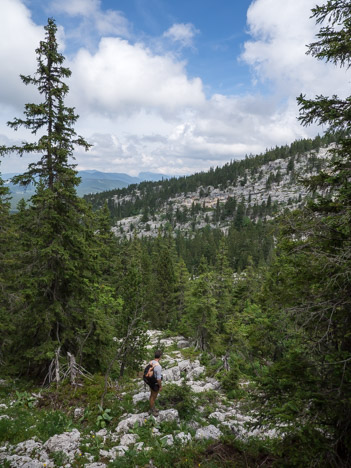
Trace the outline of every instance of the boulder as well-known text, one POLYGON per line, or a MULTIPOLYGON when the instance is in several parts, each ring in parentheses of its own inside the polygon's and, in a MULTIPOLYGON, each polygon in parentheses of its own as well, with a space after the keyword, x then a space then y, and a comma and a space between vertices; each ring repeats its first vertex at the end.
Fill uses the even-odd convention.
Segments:
POLYGON ((149 414, 145 412, 143 413, 129 415, 119 423, 116 429, 116 433, 126 432, 133 427, 137 422, 139 426, 142 426, 149 416, 149 414))
POLYGON ((178 363, 178 366, 180 370, 180 372, 187 371, 189 371, 191 368, 191 364, 190 360, 183 360, 178 363))
POLYGON ((212 413, 208 416, 208 418, 212 418, 216 419, 221 422, 223 422, 225 419, 226 415, 220 412, 217 411, 212 413))
MULTIPOLYGON (((9 466, 12 468, 43 468, 44 462, 37 460, 32 460, 30 457, 26 456, 13 455, 9 455, 4 457, 0 457, 0 462, 0 466, 9 466), (5 464, 5 461, 9 464, 7 465, 1 463, 3 461, 5 464)), ((46 468, 52 468, 55 466, 53 462, 49 460, 45 460, 46 468)))
POLYGON ((74 419, 77 420, 83 417, 84 417, 84 410, 85 412, 84 408, 75 408, 74 411, 74 419))
POLYGON ((160 439, 162 445, 167 446, 172 446, 174 444, 174 440, 172 435, 170 434, 168 435, 166 435, 160 439))
POLYGON ((198 367, 194 367, 188 374, 188 378, 191 379, 195 379, 199 377, 199 376, 205 372, 205 367, 203 366, 196 366, 198 367))
POLYGON ((43 447, 42 443, 37 441, 33 439, 29 439, 29 440, 19 443, 15 448, 14 452, 17 453, 25 454, 30 456, 34 453, 32 452, 38 453, 39 451, 43 449, 43 447))
POLYGON ((167 409, 169 410, 164 410, 160 411, 158 416, 156 418, 158 422, 168 422, 179 421, 179 415, 177 410, 175 409, 167 409))
POLYGON ((120 445, 124 446, 128 446, 136 443, 137 438, 136 434, 130 434, 130 433, 122 436, 120 441, 120 445))
POLYGON ((142 392, 135 394, 133 397, 133 403, 135 404, 141 401, 146 401, 148 400, 150 396, 150 392, 142 392))
POLYGON ((175 439, 183 445, 185 445, 190 442, 191 442, 192 438, 190 433, 181 432, 175 435, 175 439))
POLYGON ((209 426, 202 427, 196 430, 195 439, 198 440, 215 440, 219 439, 222 434, 222 433, 218 428, 213 425, 207 425, 209 426))
POLYGON ((205 391, 204 387, 201 386, 192 382, 189 382, 188 384, 193 392, 196 393, 200 393, 205 391))
POLYGON ((162 339, 160 340, 160 344, 164 347, 169 347, 173 345, 174 343, 174 341, 170 338, 166 339, 162 339))
POLYGON ((60 451, 64 453, 69 459, 69 460, 73 460, 75 456, 79 450, 80 437, 80 433, 77 429, 73 429, 71 432, 67 432, 57 435, 53 436, 44 443, 44 448, 50 452, 56 452, 60 451))
POLYGON ((106 437, 108 433, 107 429, 104 428, 102 429, 97 432, 96 431, 96 436, 103 438, 105 438, 106 437))
POLYGON ((100 456, 112 460, 120 456, 123 456, 128 449, 128 448, 129 447, 120 445, 118 446, 113 447, 108 451, 104 450, 100 450, 100 456))
POLYGON ((190 346, 190 342, 184 339, 177 341, 177 346, 179 349, 183 349, 188 347, 190 346))
POLYGON ((163 381, 165 382, 170 381, 178 381, 180 378, 180 370, 178 365, 171 368, 162 371, 163 381))

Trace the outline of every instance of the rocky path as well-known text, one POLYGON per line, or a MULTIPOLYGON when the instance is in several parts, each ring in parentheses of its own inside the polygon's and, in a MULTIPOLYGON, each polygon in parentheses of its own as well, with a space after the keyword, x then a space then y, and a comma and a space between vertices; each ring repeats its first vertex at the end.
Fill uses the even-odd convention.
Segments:
MULTIPOLYGON (((254 414, 244 412, 237 403, 228 401, 222 393, 219 382, 213 378, 204 377, 205 369, 198 360, 184 359, 181 351, 189 347, 190 343, 181 336, 164 339, 161 338, 162 333, 158 331, 149 331, 150 342, 149 349, 159 346, 166 350, 162 358, 164 387, 170 384, 188 385, 193 393, 197 416, 191 421, 182 421, 176 408, 168 408, 160 411, 158 417, 150 416, 146 411, 138 412, 138 405, 148 400, 149 392, 143 382, 136 380, 133 401, 135 412, 124 414, 120 419, 116 427, 107 427, 89 435, 92 441, 88 442, 78 429, 53 436, 43 443, 33 438, 13 446, 7 443, 0 448, 0 466, 31 468, 63 466, 69 468, 76 465, 75 461, 83 455, 88 462, 83 465, 88 468, 103 468, 118 457, 122 457, 130 449, 137 451, 149 451, 153 442, 141 441, 138 432, 141 428, 148 429, 153 438, 157 438, 161 447, 181 446, 203 440, 218 440, 224 433, 229 431, 243 441, 250 437, 267 438, 277 437, 277 431, 265 428, 255 429, 249 428, 256 419, 254 414), (211 413, 203 406, 208 391, 213 396, 213 391, 217 392, 215 407, 211 413), (88 444, 92 444, 99 440, 99 461, 84 451, 88 444), (66 463, 58 465, 53 454, 61 454, 66 463), (202 406, 196 399, 201 394, 202 406)), ((6 418, 6 405, 0 405, 0 418, 6 418)), ((157 403, 162 402, 162 391, 157 403)), ((80 409, 76 408, 77 415, 80 409)))

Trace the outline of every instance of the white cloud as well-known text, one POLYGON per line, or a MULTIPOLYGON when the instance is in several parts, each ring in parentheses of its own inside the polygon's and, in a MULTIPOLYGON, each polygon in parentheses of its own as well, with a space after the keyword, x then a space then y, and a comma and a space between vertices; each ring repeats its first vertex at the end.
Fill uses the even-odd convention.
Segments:
POLYGON ((72 92, 83 106, 102 113, 108 112, 113 115, 129 114, 143 109, 153 110, 157 109, 160 113, 171 114, 184 110, 184 108, 201 106, 205 101, 201 79, 188 79, 183 63, 176 61, 170 56, 155 55, 141 43, 133 45, 126 41, 118 38, 102 38, 97 53, 93 54, 84 49, 80 50, 71 66, 73 73, 72 92))
POLYGON ((295 96, 301 93, 313 93, 312 97, 319 93, 345 93, 345 73, 331 64, 326 64, 306 54, 307 49, 306 44, 313 42, 320 26, 316 26, 314 19, 311 19, 311 8, 315 6, 315 0, 255 0, 248 9, 247 19, 249 30, 252 40, 245 43, 245 49, 241 58, 255 70, 255 78, 259 81, 272 83, 276 93, 288 96, 295 96))
MULTIPOLYGON (((317 130, 301 128, 297 120, 296 96, 302 92, 313 96, 318 93, 345 93, 348 80, 344 71, 305 55, 306 45, 313 40, 316 29, 309 15, 315 0, 255 0, 248 11, 248 26, 251 40, 246 42, 241 59, 252 68, 256 80, 270 85, 270 92, 263 96, 253 89, 250 94, 233 96, 218 94, 206 97, 204 91, 205 84, 201 78, 189 78, 185 63, 175 56, 151 50, 141 43, 135 43, 116 37, 103 37, 88 50, 82 41, 78 53, 71 53, 68 65, 72 70, 68 103, 74 105, 80 116, 76 130, 95 145, 88 153, 77 151, 77 162, 80 168, 135 174, 143 170, 175 174, 195 172, 251 153, 255 154, 273 146, 289 143, 295 139, 314 134, 317 130)), ((6 142, 8 138, 25 138, 28 133, 22 130, 16 134, 5 126, 5 122, 22 110, 24 102, 31 102, 32 90, 21 83, 17 75, 34 73, 36 66, 35 49, 43 36, 43 30, 32 21, 29 11, 20 0, 0 0, 2 8, 0 19, 0 60, 2 64, 0 71, 0 141, 6 142)), ((80 36, 92 24, 99 35, 119 35, 118 30, 128 34, 129 22, 118 12, 102 12, 100 0, 60 0, 56 6, 71 16, 77 16, 83 28, 78 30, 80 36)), ((182 46, 191 45, 196 31, 193 25, 175 24, 164 35, 182 46)), ((2 167, 4 172, 14 172, 20 165, 13 156, 2 167)), ((65 30, 66 42, 72 37, 72 31, 65 30)))
POLYGON ((101 2, 100 0, 54 0, 51 4, 54 10, 64 12, 72 16, 80 15, 83 16, 91 16, 99 10, 101 2))
POLYGON ((195 35, 199 33, 199 29, 198 31, 193 24, 189 23, 186 24, 182 23, 178 23, 173 25, 162 35, 165 37, 170 39, 171 41, 179 43, 183 47, 193 47, 193 39, 195 35))
POLYGON ((23 85, 19 75, 22 74, 26 75, 31 74, 36 70, 36 57, 35 50, 38 46, 39 42, 44 36, 43 28, 35 25, 31 19, 29 10, 23 4, 20 0, 1 0, 0 31, 1 36, 0 45, 0 59, 1 63, 0 72, 0 101, 2 105, 6 104, 15 107, 22 107, 27 99, 35 95, 32 87, 23 85))
POLYGON ((101 0, 55 0, 50 4, 54 11, 64 13, 70 16, 84 17, 83 23, 78 28, 79 35, 90 35, 92 26, 100 35, 114 35, 118 36, 129 37, 129 23, 123 14, 119 11, 109 9, 104 12, 101 8, 101 0))

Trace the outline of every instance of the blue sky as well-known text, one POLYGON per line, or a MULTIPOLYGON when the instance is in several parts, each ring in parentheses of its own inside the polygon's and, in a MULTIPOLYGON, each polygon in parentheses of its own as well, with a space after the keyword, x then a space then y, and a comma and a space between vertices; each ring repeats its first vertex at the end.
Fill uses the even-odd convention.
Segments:
MULTIPOLYGON (((87 153, 76 152, 76 161, 79 169, 96 169, 108 172, 125 172, 135 176, 140 171, 150 171, 168 174, 186 174, 223 164, 230 160, 258 153, 276 145, 289 144, 297 138, 313 136, 324 129, 300 127, 297 120, 296 96, 302 92, 312 96, 319 94, 346 94, 349 77, 345 71, 306 56, 306 45, 314 39, 317 28, 309 17, 316 0, 154 0, 0 0, 0 59, 3 66, 0 71, 0 144, 9 144, 32 137, 25 129, 15 133, 5 125, 7 121, 20 115, 26 102, 39 102, 36 92, 20 83, 19 74, 34 73, 36 65, 35 49, 43 36, 43 27, 49 16, 55 18, 59 28, 59 42, 73 75, 69 82, 70 92, 67 104, 74 105, 80 116, 76 129, 95 146, 87 153)), ((32 158, 12 155, 2 161, 1 172, 23 171, 32 158)))

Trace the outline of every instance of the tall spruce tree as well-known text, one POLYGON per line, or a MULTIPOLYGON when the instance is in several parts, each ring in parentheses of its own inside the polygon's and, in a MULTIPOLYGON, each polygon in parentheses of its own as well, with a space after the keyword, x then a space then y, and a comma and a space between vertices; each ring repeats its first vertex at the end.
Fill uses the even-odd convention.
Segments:
POLYGON ((112 311, 116 306, 109 290, 101 286, 100 257, 96 240, 96 220, 86 203, 77 196, 76 189, 79 179, 70 160, 73 156, 74 145, 81 145, 87 150, 89 146, 83 138, 76 135, 73 127, 78 117, 73 109, 65 106, 64 101, 69 89, 63 80, 71 75, 70 69, 63 67, 64 57, 59 53, 56 38, 57 28, 54 19, 49 19, 45 29, 46 35, 36 51, 38 66, 35 76, 21 76, 24 83, 36 86, 44 101, 38 104, 25 104, 25 119, 17 118, 8 124, 16 130, 22 125, 35 135, 40 132, 42 136, 34 143, 26 142, 19 146, 1 147, 0 152, 4 154, 9 152, 42 154, 41 160, 32 164, 24 174, 15 178, 15 182, 25 185, 31 182, 36 183, 36 191, 27 209, 22 208, 17 220, 20 233, 20 268, 17 272, 16 284, 19 294, 16 308, 12 313, 12 345, 9 358, 17 371, 44 376, 55 353, 64 355, 68 352, 75 355, 80 362, 91 368, 98 366, 103 358, 103 349, 111 343, 113 332, 112 311))
MULTIPOLYGON (((317 191, 317 198, 304 209, 291 215, 283 226, 282 238, 278 247, 278 258, 272 270, 269 289, 266 296, 276 301, 276 312, 283 307, 285 312, 279 323, 286 323, 284 343, 280 353, 264 382, 264 386, 275 415, 280 412, 286 418, 300 418, 294 437, 294 447, 287 450, 290 463, 293 457, 301 463, 303 454, 306 466, 351 466, 351 314, 351 241, 351 96, 346 98, 317 96, 313 100, 301 95, 298 99, 300 107, 300 120, 305 126, 314 122, 328 125, 330 132, 341 132, 341 137, 332 151, 332 158, 327 170, 305 182, 311 191, 317 191), (304 447, 310 451, 305 453, 304 447)), ((327 25, 320 28, 317 41, 309 45, 309 53, 318 59, 326 60, 346 68, 351 66, 351 6, 349 1, 329 0, 324 5, 315 7, 312 11, 317 23, 327 25)))
POLYGON ((12 256, 15 237, 15 232, 10 214, 10 202, 9 189, 5 186, 0 173, 0 366, 5 360, 10 342, 9 331, 11 327, 11 320, 9 312, 11 309, 11 297, 13 290, 13 282, 11 276, 13 272, 13 260, 12 256))

